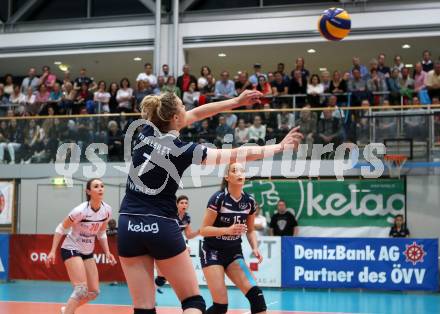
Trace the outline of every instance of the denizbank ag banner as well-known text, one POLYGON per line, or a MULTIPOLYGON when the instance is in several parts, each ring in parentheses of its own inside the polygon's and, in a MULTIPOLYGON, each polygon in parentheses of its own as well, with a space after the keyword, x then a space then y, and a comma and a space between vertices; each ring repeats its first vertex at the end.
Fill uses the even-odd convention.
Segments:
POLYGON ((299 225, 299 236, 310 237, 387 237, 395 215, 405 213, 405 184, 403 180, 395 179, 362 180, 348 179, 341 181, 323 179, 325 180, 257 180, 249 181, 245 187, 245 191, 253 195, 262 208, 264 213, 268 219, 276 209, 277 202, 281 199, 285 200, 289 209, 296 215, 299 225))
POLYGON ((305 238, 283 237, 282 242, 282 287, 321 288, 361 288, 395 290, 438 290, 438 239, 402 239, 386 238, 382 239, 360 238, 305 238))

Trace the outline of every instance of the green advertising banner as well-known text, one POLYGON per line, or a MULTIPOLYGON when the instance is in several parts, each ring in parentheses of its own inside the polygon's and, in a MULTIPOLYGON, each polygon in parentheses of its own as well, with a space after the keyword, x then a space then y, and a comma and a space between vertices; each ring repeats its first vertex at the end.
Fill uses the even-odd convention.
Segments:
POLYGON ((326 179, 319 180, 258 180, 248 181, 245 187, 245 191, 251 194, 260 205, 265 216, 269 218, 276 209, 277 202, 281 199, 285 200, 287 205, 295 214, 301 227, 361 227, 365 226, 372 227, 388 227, 392 224, 394 215, 405 213, 405 183, 403 179, 377 179, 373 180, 361 179, 350 179, 342 181, 326 179))

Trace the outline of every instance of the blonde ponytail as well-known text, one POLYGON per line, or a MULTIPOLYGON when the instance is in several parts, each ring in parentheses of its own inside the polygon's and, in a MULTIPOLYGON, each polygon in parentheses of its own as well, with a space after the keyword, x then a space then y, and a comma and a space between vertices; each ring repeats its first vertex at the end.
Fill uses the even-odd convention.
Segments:
POLYGON ((168 132, 170 127, 169 125, 174 115, 178 113, 178 107, 179 103, 176 95, 172 93, 166 93, 161 96, 151 95, 144 97, 140 105, 141 113, 142 118, 148 120, 154 124, 161 132, 168 132))

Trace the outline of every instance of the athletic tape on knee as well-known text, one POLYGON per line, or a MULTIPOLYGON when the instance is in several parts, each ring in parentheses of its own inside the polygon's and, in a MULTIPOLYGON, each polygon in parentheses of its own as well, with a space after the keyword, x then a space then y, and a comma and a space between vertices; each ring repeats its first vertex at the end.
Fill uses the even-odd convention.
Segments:
POLYGON ((257 284, 251 272, 243 259, 239 259, 235 261, 237 262, 244 273, 251 286, 256 286, 257 284))
POLYGON ((228 304, 224 304, 216 303, 214 302, 212 306, 206 310, 206 314, 227 314, 228 304))
POLYGON ((90 301, 94 300, 98 297, 100 292, 98 291, 89 291, 88 294, 88 298, 90 301))
POLYGON ((267 308, 262 290, 257 286, 254 286, 247 292, 246 297, 249 301, 251 308, 251 313, 253 314, 263 312, 267 310, 267 308))
POLYGON ((181 305, 183 310, 190 309, 197 309, 205 313, 206 309, 206 304, 202 296, 198 295, 196 295, 188 298, 182 301, 181 305))
POLYGON ((80 301, 88 298, 88 290, 87 285, 81 284, 74 286, 74 290, 72 294, 71 293, 71 298, 80 301))
POLYGON ((156 314, 156 310, 155 308, 153 309, 139 309, 135 308, 134 310, 134 314, 156 314))

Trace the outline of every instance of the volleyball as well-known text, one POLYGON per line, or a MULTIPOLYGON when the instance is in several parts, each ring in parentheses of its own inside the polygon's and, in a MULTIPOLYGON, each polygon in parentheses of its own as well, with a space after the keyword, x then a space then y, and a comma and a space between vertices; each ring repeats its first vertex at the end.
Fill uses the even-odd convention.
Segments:
POLYGON ((339 8, 331 8, 324 11, 320 17, 318 23, 318 29, 321 35, 328 40, 335 41, 339 41, 345 38, 349 34, 351 27, 351 20, 349 15, 347 11, 343 9, 339 8))

